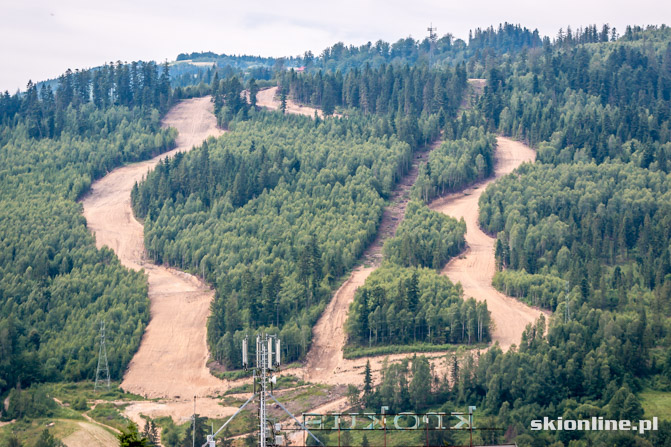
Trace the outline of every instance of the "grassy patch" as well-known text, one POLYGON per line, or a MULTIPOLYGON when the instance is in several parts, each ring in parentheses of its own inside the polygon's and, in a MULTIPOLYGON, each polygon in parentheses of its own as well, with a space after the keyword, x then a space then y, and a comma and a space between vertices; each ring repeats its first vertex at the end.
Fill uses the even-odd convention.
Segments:
MULTIPOLYGON (((95 406, 95 408, 87 413, 93 419, 105 425, 113 427, 119 430, 126 429, 130 421, 122 415, 121 411, 126 405, 118 405, 111 403, 100 403, 95 406)), ((141 430, 144 427, 140 427, 141 430)))
POLYGON ((0 428, 0 445, 7 445, 9 437, 13 434, 21 441, 24 446, 30 446, 34 445, 45 428, 56 438, 61 440, 78 430, 79 426, 77 421, 72 420, 45 418, 40 418, 31 420, 19 420, 13 423, 0 428))
POLYGON ((671 392, 667 392, 655 391, 647 389, 640 393, 639 396, 642 405, 644 409, 646 418, 658 417, 660 419, 671 420, 671 392))
POLYGON ((466 347, 470 349, 476 349, 485 348, 489 345, 485 343, 466 345, 444 344, 437 345, 426 343, 418 343, 407 345, 392 345, 368 347, 352 346, 344 347, 344 359, 354 359, 364 357, 398 354, 409 353, 415 353, 440 352, 447 351, 451 352, 456 351, 461 347, 466 347))
POLYGON ((102 400, 106 401, 125 400, 141 401, 146 399, 140 396, 125 392, 119 388, 120 382, 112 382, 109 390, 105 387, 99 388, 99 391, 94 391, 94 383, 90 381, 70 383, 60 383, 44 385, 49 395, 58 399, 69 406, 74 405, 78 399, 82 398, 88 401, 102 400))

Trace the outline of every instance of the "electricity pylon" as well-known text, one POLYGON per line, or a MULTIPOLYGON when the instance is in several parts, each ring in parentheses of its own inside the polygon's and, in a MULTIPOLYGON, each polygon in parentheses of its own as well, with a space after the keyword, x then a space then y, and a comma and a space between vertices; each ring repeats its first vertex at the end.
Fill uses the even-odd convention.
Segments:
POLYGON ((110 386, 110 376, 107 356, 106 349, 105 326, 104 321, 101 321, 100 334, 99 336, 100 340, 100 344, 96 374, 94 389, 96 392, 100 382, 104 382, 109 390, 110 386))

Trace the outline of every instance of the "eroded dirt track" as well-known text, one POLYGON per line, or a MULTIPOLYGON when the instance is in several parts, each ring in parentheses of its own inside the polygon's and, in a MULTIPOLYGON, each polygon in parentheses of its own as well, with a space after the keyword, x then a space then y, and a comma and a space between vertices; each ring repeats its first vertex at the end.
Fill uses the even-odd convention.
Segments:
POLYGON ((534 162, 535 152, 523 143, 503 137, 497 137, 495 176, 463 191, 436 200, 429 205, 431 209, 447 214, 458 219, 464 217, 467 227, 466 240, 468 248, 464 253, 447 264, 442 273, 450 278, 452 282, 462 284, 465 297, 472 297, 479 301, 486 301, 496 326, 493 333, 493 341, 498 342, 504 351, 514 344, 519 344, 523 332, 527 324, 532 323, 541 315, 541 311, 526 305, 497 291, 491 284, 495 269, 494 249, 495 239, 484 233, 478 225, 478 201, 485 188, 497 179, 511 172, 524 162, 534 162))
POLYGON ((181 151, 188 151, 208 138, 223 133, 217 128, 209 96, 183 101, 170 110, 163 121, 163 126, 176 128, 179 132, 175 149, 147 161, 118 168, 93 184, 90 192, 82 201, 88 228, 94 233, 97 247, 107 246, 112 248, 125 266, 138 270, 144 268, 148 276, 151 319, 143 336, 140 348, 129 365, 121 385, 122 389, 152 398, 206 396, 213 394, 221 388, 223 382, 212 376, 206 366, 208 351, 206 343, 206 323, 213 291, 198 278, 180 271, 153 264, 145 256, 142 224, 135 219, 131 210, 130 193, 134 184, 139 181, 162 159, 181 151))

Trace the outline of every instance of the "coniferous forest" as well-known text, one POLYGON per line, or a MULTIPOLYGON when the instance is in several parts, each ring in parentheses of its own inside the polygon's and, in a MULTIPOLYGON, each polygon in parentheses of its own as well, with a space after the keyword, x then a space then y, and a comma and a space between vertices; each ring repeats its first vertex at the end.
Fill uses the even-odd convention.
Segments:
MULTIPOLYGON (((402 223, 384 245, 384 262, 357 291, 346 324, 348 349, 420 344, 464 346, 448 355, 449 375, 438 376, 423 356, 385 366, 377 387, 367 377, 351 405, 372 409, 388 404, 395 410, 449 411, 474 405, 484 421, 503 430, 475 434, 478 442, 582 447, 592 445, 671 446, 671 414, 652 414, 647 396, 671 400, 671 29, 667 27, 629 27, 620 34, 607 25, 561 30, 551 38, 513 24, 472 31, 467 41, 445 35, 434 42, 409 38, 354 47, 337 44, 316 55, 283 61, 194 53, 180 59, 211 57, 229 64, 210 68, 195 77, 183 69, 151 62, 115 63, 88 70, 69 70, 55 81, 28 84, 25 92, 0 94, 0 398, 11 397, 2 419, 29 418, 50 410, 51 400, 34 385, 94 378, 99 321, 106 321, 112 379, 119 379, 137 349, 149 317, 146 276, 123 267, 111 249, 96 249, 77 200, 88 192, 92 182, 123 163, 147 159, 174 146, 175 131, 159 127, 161 118, 177 99, 211 94, 219 125, 230 132, 160 163, 132 192, 132 210, 144 224, 146 250, 152 260, 200 275, 216 289, 206 335, 212 359, 230 370, 240 365, 241 338, 260 330, 281 335, 284 360, 303 361, 311 343, 312 329, 333 293, 376 237, 385 207, 417 154, 437 145, 420 167, 402 223), (438 271, 465 249, 466 224, 428 209, 427 202, 493 175, 497 134, 522 140, 537 150, 537 159, 487 187, 480 199, 479 225, 496 240, 494 287, 508 295, 553 313, 528 326, 519 344, 504 352, 495 345, 482 352, 466 348, 491 341, 493 328, 488 306, 467 296, 438 271), (634 432, 530 431, 530 421, 540 417, 629 419, 660 417, 659 430, 640 435, 634 432), (325 119, 265 111, 255 105, 259 84, 278 86, 280 96, 323 109, 325 119), (486 78, 483 94, 472 98, 468 78, 486 78)), ((432 445, 459 442, 458 434, 431 432, 432 445)))
POLYGON ((171 100, 167 67, 160 71, 154 63, 108 65, 98 70, 69 72, 60 77, 56 91, 44 86, 40 90, 31 82, 24 94, 11 96, 6 92, 0 102, 0 183, 2 190, 0 213, 0 353, 0 396, 10 389, 44 381, 76 381, 93 377, 97 360, 96 339, 100 322, 104 320, 112 337, 109 342, 110 373, 119 379, 138 346, 149 316, 145 275, 123 268, 110 249, 97 250, 76 200, 88 191, 91 182, 122 163, 142 160, 171 148, 174 143, 175 132, 159 128, 160 110, 166 110, 171 100))

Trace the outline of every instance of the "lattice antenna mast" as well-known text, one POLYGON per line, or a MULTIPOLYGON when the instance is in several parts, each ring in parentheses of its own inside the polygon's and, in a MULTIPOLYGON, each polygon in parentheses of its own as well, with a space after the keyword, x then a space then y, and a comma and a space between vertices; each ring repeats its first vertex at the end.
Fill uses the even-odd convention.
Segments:
POLYGON ((94 387, 94 391, 97 391, 98 386, 106 385, 108 391, 110 387, 110 377, 109 368, 106 350, 106 346, 105 325, 104 321, 101 321, 100 333, 99 337, 100 339, 100 343, 96 375, 94 387))
MULTIPOLYGON (((259 447, 270 447, 282 444, 284 440, 283 436, 277 433, 282 429, 280 424, 270 425, 266 407, 269 398, 274 401, 304 430, 315 440, 317 444, 323 446, 322 442, 309 431, 306 426, 285 408, 272 394, 272 385, 276 383, 277 376, 269 374, 275 371, 279 371, 281 346, 280 340, 276 335, 260 334, 256 336, 256 363, 253 368, 254 386, 254 393, 217 431, 207 437, 207 442, 201 447, 216 447, 215 438, 256 396, 259 400, 259 447)), ((242 363, 246 371, 250 367, 249 348, 249 337, 244 337, 242 345, 242 363)))
POLYGON ((437 28, 433 27, 432 22, 430 26, 426 30, 429 31, 429 42, 430 46, 429 51, 429 64, 430 68, 433 65, 434 61, 434 55, 437 39, 437 28))

